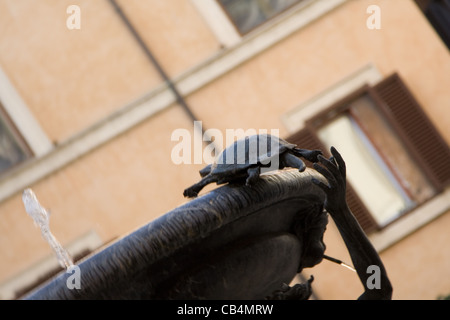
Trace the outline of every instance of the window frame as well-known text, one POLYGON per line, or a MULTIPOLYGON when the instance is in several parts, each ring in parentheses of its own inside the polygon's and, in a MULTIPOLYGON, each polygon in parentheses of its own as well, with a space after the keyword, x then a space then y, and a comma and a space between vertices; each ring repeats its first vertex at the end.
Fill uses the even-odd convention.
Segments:
POLYGON ((0 65, 0 104, 4 113, 5 117, 14 127, 16 131, 30 150, 35 158, 38 158, 46 154, 52 150, 54 146, 24 101, 5 72, 0 65))
POLYGON ((230 20, 225 12, 216 0, 190 0, 192 4, 197 10, 219 43, 222 50, 217 57, 223 57, 232 56, 240 50, 240 55, 239 60, 244 61, 251 52, 261 52, 295 32, 305 27, 340 6, 351 0, 329 0, 325 1, 313 0, 305 0, 296 5, 247 34, 243 36, 238 33, 234 25, 230 20))
POLYGON ((308 0, 295 0, 296 2, 292 4, 275 14, 271 17, 256 25, 252 27, 248 30, 244 32, 242 32, 236 23, 228 10, 224 4, 219 0, 214 0, 223 11, 230 22, 233 26, 237 33, 242 37, 243 37, 257 29, 265 25, 272 20, 276 19, 278 17, 288 11, 304 2, 308 2, 308 0))

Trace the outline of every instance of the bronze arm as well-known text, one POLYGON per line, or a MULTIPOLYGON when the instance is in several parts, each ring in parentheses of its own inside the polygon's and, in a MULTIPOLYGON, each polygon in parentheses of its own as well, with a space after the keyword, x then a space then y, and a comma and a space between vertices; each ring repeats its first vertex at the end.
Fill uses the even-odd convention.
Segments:
POLYGON ((392 287, 382 262, 377 252, 370 242, 349 208, 346 199, 346 168, 344 160, 335 148, 331 146, 331 152, 333 156, 329 159, 319 156, 319 163, 314 163, 314 168, 328 180, 328 185, 314 178, 311 180, 317 185, 326 193, 325 208, 328 211, 335 222, 350 254, 353 264, 362 283, 365 289, 364 293, 358 299, 391 299, 392 295, 392 287), (368 281, 374 265, 379 272, 380 279, 380 284, 379 288, 368 287, 368 281))

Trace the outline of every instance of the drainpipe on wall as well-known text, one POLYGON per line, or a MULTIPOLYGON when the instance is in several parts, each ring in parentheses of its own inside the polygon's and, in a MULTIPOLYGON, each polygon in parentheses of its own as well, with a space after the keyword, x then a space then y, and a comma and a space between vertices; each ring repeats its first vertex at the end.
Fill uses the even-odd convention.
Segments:
MULTIPOLYGON (((109 1, 130 32, 146 55, 158 72, 174 95, 178 104, 182 107, 189 117, 193 122, 199 121, 190 108, 187 103, 161 65, 156 58, 152 53, 128 18, 120 7, 115 0, 109 0, 109 1)), ((203 124, 201 129, 203 138, 206 130, 203 124)), ((196 126, 194 129, 195 130, 199 129, 196 126)), ((209 144, 213 143, 212 140, 209 144)))

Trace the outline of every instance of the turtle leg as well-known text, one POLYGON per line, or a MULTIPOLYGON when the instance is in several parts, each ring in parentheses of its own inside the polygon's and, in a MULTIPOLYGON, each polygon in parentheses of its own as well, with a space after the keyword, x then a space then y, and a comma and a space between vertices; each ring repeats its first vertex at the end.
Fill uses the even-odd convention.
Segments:
POLYGON ((290 150, 293 154, 299 157, 302 157, 309 161, 314 163, 317 162, 318 162, 318 156, 323 154, 322 153, 320 150, 309 150, 297 148, 294 148, 290 150))
POLYGON ((286 168, 287 167, 298 168, 300 172, 303 172, 304 171, 306 167, 303 161, 299 158, 294 155, 289 153, 285 153, 282 157, 282 162, 286 168))
POLYGON ((260 174, 260 167, 258 166, 254 167, 251 167, 247 169, 248 176, 246 180, 246 185, 249 186, 253 185, 259 178, 260 174))
POLYGON ((217 182, 218 180, 216 176, 207 175, 199 181, 199 182, 184 190, 183 195, 190 198, 197 197, 198 193, 207 185, 214 182, 217 182))

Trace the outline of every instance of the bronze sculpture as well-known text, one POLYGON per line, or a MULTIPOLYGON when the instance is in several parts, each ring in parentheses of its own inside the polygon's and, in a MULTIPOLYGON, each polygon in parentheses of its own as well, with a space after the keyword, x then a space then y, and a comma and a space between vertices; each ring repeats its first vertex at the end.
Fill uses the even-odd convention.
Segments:
POLYGON ((348 208, 345 198, 346 172, 345 164, 339 153, 332 147, 332 157, 327 159, 319 155, 313 169, 300 170, 283 170, 273 174, 259 177, 251 186, 246 185, 244 179, 235 180, 171 211, 78 263, 82 277, 80 289, 69 289, 66 285, 67 274, 62 273, 27 296, 26 299, 266 299, 306 299, 310 296, 312 278, 305 283, 290 287, 282 283, 289 283, 298 272, 321 262, 324 257, 325 246, 323 236, 328 220, 328 212, 335 221, 349 251, 359 277, 365 289, 360 299, 391 299, 392 288, 381 260, 348 208), (373 289, 368 286, 367 268, 374 265, 380 267, 381 287, 373 289))
POLYGON ((238 181, 245 178, 245 185, 251 185, 256 182, 261 172, 261 168, 268 170, 282 169, 286 167, 298 168, 300 172, 304 171, 306 167, 302 160, 298 157, 302 157, 312 162, 317 162, 317 157, 322 152, 318 150, 308 150, 297 148, 297 146, 275 136, 267 134, 259 134, 246 137, 235 142, 220 153, 213 164, 207 166, 200 171, 201 181, 184 190, 184 196, 189 197, 196 197, 201 189, 208 184, 215 182, 219 184, 238 181))

